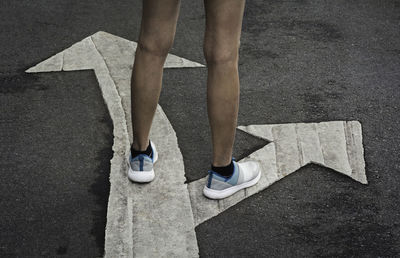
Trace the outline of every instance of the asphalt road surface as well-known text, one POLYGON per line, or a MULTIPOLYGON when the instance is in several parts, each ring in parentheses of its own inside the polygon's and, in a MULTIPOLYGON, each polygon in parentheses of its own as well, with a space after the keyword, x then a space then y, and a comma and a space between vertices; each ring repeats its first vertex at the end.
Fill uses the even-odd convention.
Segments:
MULTIPOLYGON (((400 168, 399 162, 400 128, 400 1, 275 1, 253 0, 246 3, 241 42, 239 67, 241 91, 238 125, 313 122, 340 120, 358 120, 362 125, 368 185, 362 185, 349 178, 317 165, 308 165, 261 192, 245 200, 196 228, 200 257, 324 257, 395 257, 400 255, 400 207, 399 202, 400 168)), ((103 255, 104 233, 109 185, 108 176, 112 154, 112 125, 95 77, 92 71, 34 74, 25 74, 24 70, 96 32, 102 30, 137 42, 140 23, 141 1, 6 1, 0 3, 0 108, 0 172, 0 257, 97 257, 103 255)), ((174 127, 184 158, 187 182, 191 182, 205 176, 210 164, 211 146, 206 109, 206 69, 165 69, 160 104, 174 127)), ((202 45, 205 18, 202 1, 182 1, 175 41, 170 53, 204 64, 202 45)), ((238 130, 234 156, 239 159, 268 143, 238 130)))

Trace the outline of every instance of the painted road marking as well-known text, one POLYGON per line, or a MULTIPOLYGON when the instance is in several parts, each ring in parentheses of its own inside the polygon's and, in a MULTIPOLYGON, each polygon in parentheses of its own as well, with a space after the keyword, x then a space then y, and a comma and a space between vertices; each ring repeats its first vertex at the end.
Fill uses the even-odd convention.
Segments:
MULTIPOLYGON (((161 256, 198 257, 198 250, 196 236, 194 230, 195 226, 217 215, 238 202, 258 192, 309 163, 313 163, 331 168, 366 185, 365 166, 362 142, 361 124, 357 121, 334 121, 315 123, 298 123, 238 126, 239 129, 271 142, 242 160, 253 159, 260 161, 263 169, 263 173, 259 183, 228 198, 220 201, 207 199, 202 194, 205 178, 200 179, 189 184, 185 184, 183 160, 177 141, 176 135, 162 108, 158 105, 150 135, 160 151, 159 161, 155 165, 157 176, 151 184, 142 185, 130 183, 126 175, 131 131, 130 112, 130 79, 136 43, 104 32, 97 32, 50 58, 27 70, 26 72, 68 71, 87 69, 94 69, 100 87, 114 125, 114 141, 113 148, 114 154, 111 164, 110 180, 111 184, 106 227, 105 257, 148 257, 161 256), (169 149, 168 158, 164 156, 163 149, 169 149)), ((205 66, 173 55, 168 55, 165 68, 203 67, 205 66)))
MULTIPOLYGON (((114 131, 113 157, 111 161, 110 182, 110 193, 108 205, 105 244, 105 257, 163 257, 198 257, 197 241, 194 229, 194 223, 189 196, 185 182, 183 159, 177 141, 176 134, 160 106, 158 106, 150 135, 159 150, 169 149, 168 160, 162 151, 159 154, 159 159, 154 168, 158 171, 156 179, 150 184, 142 185, 131 183, 127 178, 127 161, 130 143, 128 134, 131 130, 130 105, 130 80, 137 43, 103 32, 97 32, 26 71, 32 73, 36 72, 67 71, 93 69, 96 75, 99 85, 113 121, 114 131)), ((204 67, 204 65, 170 54, 168 54, 164 68, 204 67)))
POLYGON ((330 122, 309 123, 268 124, 262 125, 238 126, 238 128, 248 133, 271 142, 262 148, 254 152, 240 162, 250 159, 260 161, 262 169, 262 175, 259 183, 252 187, 242 190, 227 198, 219 201, 210 200, 201 196, 202 190, 206 182, 206 178, 200 179, 189 184, 189 189, 196 226, 197 225, 217 215, 233 205, 250 196, 263 190, 275 182, 294 172, 307 164, 312 163, 327 167, 346 175, 363 184, 367 184, 363 149, 361 124, 357 121, 328 121, 330 122))

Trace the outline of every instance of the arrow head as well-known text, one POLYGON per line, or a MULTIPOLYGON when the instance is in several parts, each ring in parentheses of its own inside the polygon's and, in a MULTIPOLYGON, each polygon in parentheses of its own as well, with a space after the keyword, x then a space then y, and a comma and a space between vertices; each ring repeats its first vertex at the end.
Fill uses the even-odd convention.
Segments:
MULTIPOLYGON (((102 31, 99 32, 87 37, 61 52, 53 56, 26 70, 27 73, 49 72, 56 71, 68 71, 77 70, 96 69, 98 60, 98 54, 108 61, 118 64, 117 67, 132 68, 137 45, 137 43, 102 31)), ((205 67, 204 65, 169 53, 163 68, 200 67, 205 67)))
POLYGON ((262 173, 260 180, 257 184, 249 188, 242 190, 227 198, 222 200, 211 200, 202 196, 202 190, 205 184, 205 178, 192 182, 188 185, 195 221, 197 225, 217 215, 233 205, 250 196, 263 190, 275 182, 296 171, 307 164, 312 163, 331 168, 338 172, 346 175, 363 184, 367 184, 364 156, 362 142, 361 124, 357 121, 328 121, 330 122, 309 123, 265 124, 259 125, 239 126, 238 129, 260 138, 264 139, 270 142, 262 148, 254 152, 239 162, 243 162, 247 160, 255 160, 260 162, 262 173))
POLYGON ((240 126, 239 129, 253 135, 270 141, 276 143, 278 172, 284 176, 289 174, 309 163, 314 163, 319 165, 328 167, 346 175, 361 183, 366 184, 365 165, 362 138, 361 124, 357 121, 328 121, 330 122, 310 123, 296 123, 265 125, 258 125, 240 126))

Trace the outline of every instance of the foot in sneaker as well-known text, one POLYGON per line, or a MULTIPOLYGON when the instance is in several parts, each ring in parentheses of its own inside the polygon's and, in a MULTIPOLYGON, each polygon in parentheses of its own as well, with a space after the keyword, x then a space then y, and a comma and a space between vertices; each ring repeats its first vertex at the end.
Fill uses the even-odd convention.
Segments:
POLYGON ((129 159, 129 164, 128 177, 131 181, 135 182, 144 183, 150 182, 154 179, 155 175, 153 167, 154 163, 156 162, 158 158, 158 154, 154 144, 151 140, 150 145, 152 149, 152 152, 151 156, 149 156, 145 154, 140 154, 132 158, 132 154, 130 154, 129 159))
POLYGON ((238 163, 233 159, 234 166, 234 170, 232 175, 228 178, 220 175, 214 171, 210 170, 207 180, 207 183, 203 190, 203 194, 207 197, 211 199, 222 199, 227 197, 242 189, 255 185, 259 180, 261 175, 261 171, 259 163, 255 161, 249 161, 238 163))

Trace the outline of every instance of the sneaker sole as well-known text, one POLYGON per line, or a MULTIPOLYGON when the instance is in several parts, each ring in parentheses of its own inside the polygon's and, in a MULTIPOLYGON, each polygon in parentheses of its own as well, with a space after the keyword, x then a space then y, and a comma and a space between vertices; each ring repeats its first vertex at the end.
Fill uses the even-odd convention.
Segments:
POLYGON ((128 173, 128 177, 131 181, 136 182, 143 183, 150 182, 155 178, 155 174, 153 169, 150 171, 133 171, 130 167, 128 173))
POLYGON ((247 188, 256 184, 259 180, 261 176, 261 170, 259 170, 258 176, 248 182, 242 183, 243 184, 233 186, 223 190, 217 190, 211 189, 206 186, 205 186, 203 190, 203 194, 207 197, 211 199, 222 199, 232 195, 238 191, 242 189, 247 188))
MULTIPOLYGON (((153 169, 150 171, 133 171, 129 165, 128 176, 128 177, 131 181, 141 183, 147 183, 153 181, 155 177, 154 169, 153 169)), ((153 165, 154 164, 155 164, 158 159, 158 153, 153 143, 154 157, 153 165)))

